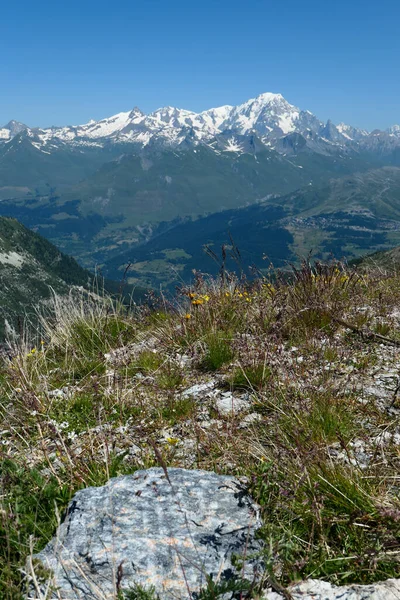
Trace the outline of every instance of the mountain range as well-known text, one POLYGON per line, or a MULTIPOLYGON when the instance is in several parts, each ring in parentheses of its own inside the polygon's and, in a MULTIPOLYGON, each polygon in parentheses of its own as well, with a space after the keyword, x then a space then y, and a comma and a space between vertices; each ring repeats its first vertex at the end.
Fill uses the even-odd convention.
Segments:
MULTIPOLYGON (((251 223, 257 244, 252 243, 252 255, 257 263, 268 245, 265 231, 273 224, 278 251, 272 253, 277 261, 295 260, 300 253, 313 248, 317 256, 325 256, 331 251, 353 257, 371 250, 383 250, 397 242, 397 226, 399 219, 398 175, 400 164, 400 126, 395 125, 385 131, 367 131, 348 125, 321 121, 309 111, 300 109, 286 101, 281 94, 265 93, 238 106, 223 106, 198 113, 172 107, 161 108, 147 115, 138 108, 83 125, 43 128, 29 127, 13 120, 0 129, 0 215, 15 217, 56 244, 65 252, 74 256, 86 267, 101 265, 107 275, 119 276, 126 262, 142 264, 131 280, 153 284, 171 280, 164 266, 176 266, 177 256, 197 255, 190 242, 190 253, 183 242, 190 231, 200 247, 207 242, 217 246, 227 240, 228 223, 251 223), (353 219, 367 218, 367 230, 375 232, 368 243, 353 219), (164 240, 170 240, 159 256, 155 273, 151 251, 164 240), (343 244, 325 224, 328 213, 330 226, 343 233, 343 244), (213 230, 211 238, 201 234, 213 230)), ((247 244, 238 224, 235 235, 247 244)), ((187 272, 190 259, 180 271, 187 272)))
POLYGON ((387 144, 388 147, 397 147, 400 143, 400 125, 395 125, 384 131, 377 130, 370 132, 342 123, 336 126, 329 120, 325 124, 309 111, 301 110, 288 102, 281 94, 264 93, 237 106, 225 105, 198 113, 169 106, 161 108, 147 115, 136 107, 129 111, 120 113, 98 121, 93 120, 83 125, 44 128, 30 127, 16 121, 11 121, 0 130, 0 140, 6 143, 22 133, 36 149, 42 152, 53 153, 62 143, 74 147, 103 147, 107 144, 116 143, 136 144, 140 149, 147 146, 170 147, 176 148, 186 145, 207 144, 217 152, 223 151, 239 153, 246 152, 246 142, 240 136, 256 135, 263 144, 278 150, 283 149, 285 145, 279 142, 284 137, 299 134, 303 136, 306 143, 313 148, 318 144, 319 150, 327 152, 332 150, 331 146, 346 146, 368 148, 372 145, 387 144))

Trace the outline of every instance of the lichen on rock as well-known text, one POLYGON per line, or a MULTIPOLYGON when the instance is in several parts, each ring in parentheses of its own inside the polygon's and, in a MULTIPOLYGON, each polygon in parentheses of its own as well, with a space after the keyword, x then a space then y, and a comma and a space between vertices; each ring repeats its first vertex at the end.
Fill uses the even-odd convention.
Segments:
POLYGON ((118 591, 128 589, 138 583, 146 589, 153 587, 162 599, 174 599, 194 597, 207 584, 207 577, 222 581, 240 577, 253 581, 260 576, 262 569, 260 555, 261 545, 255 538, 255 532, 260 526, 258 508, 247 494, 245 487, 235 478, 197 470, 151 468, 137 472, 133 475, 111 479, 104 487, 82 489, 75 495, 68 508, 66 516, 55 537, 36 558, 53 572, 54 598, 61 597, 65 600, 98 598, 107 599, 115 598, 118 591), (237 571, 235 558, 245 565, 237 571))

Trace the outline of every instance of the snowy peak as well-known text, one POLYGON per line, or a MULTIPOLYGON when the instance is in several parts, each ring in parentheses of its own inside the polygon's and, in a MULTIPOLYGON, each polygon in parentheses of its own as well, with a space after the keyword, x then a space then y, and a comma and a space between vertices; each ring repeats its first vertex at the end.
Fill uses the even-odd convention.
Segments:
POLYGON ((130 112, 129 115, 129 119, 132 120, 143 118, 145 117, 145 115, 138 107, 134 107, 130 112))
POLYGON ((369 135, 369 132, 346 124, 345 123, 341 123, 337 126, 337 130, 348 140, 354 141, 358 141, 365 137, 369 135))
POLYGON ((24 124, 20 122, 13 120, 12 120, 3 127, 10 132, 10 134, 12 137, 25 130, 29 128, 24 124))
POLYGON ((345 141, 346 139, 342 132, 340 132, 338 128, 333 124, 331 120, 328 120, 325 126, 321 129, 320 134, 323 138, 327 140, 335 143, 345 141))
POLYGON ((4 127, 0 128, 0 140, 8 140, 12 138, 16 135, 27 129, 26 125, 20 122, 13 120, 9 121, 4 127))
POLYGON ((386 132, 392 135, 399 136, 400 136, 400 125, 395 124, 386 130, 386 132))
POLYGON ((234 108, 234 107, 229 105, 225 105, 217 108, 213 108, 202 112, 199 114, 199 118, 203 121, 205 125, 211 129, 221 130, 223 129, 223 125, 228 119, 234 108))
POLYGON ((193 112, 168 106, 158 109, 149 115, 156 123, 162 126, 164 125, 168 126, 179 127, 187 126, 192 124, 193 120, 197 115, 193 112))
POLYGON ((258 151, 266 146, 284 154, 307 150, 322 153, 331 153, 342 147, 361 145, 366 148, 382 144, 386 147, 400 145, 400 125, 394 125, 385 132, 377 131, 371 133, 342 123, 336 126, 330 120, 325 124, 309 111, 304 111, 291 104, 279 93, 265 92, 237 106, 226 105, 206 110, 199 113, 170 106, 162 107, 149 114, 145 114, 137 107, 97 121, 92 120, 82 125, 30 129, 21 123, 12 121, 0 129, 0 142, 6 143, 21 133, 39 150, 52 153, 61 145, 69 145, 77 147, 94 146, 103 146, 110 143, 133 144, 135 148, 178 148, 182 149, 204 144, 218 151, 237 153, 258 151), (254 147, 250 142, 250 138, 258 141, 254 147))
MULTIPOLYGON (((264 93, 238 106, 225 105, 198 113, 169 106, 160 108, 146 116, 137 106, 129 112, 122 112, 107 118, 77 126, 54 127, 47 129, 36 129, 35 131, 43 144, 58 140, 69 143, 88 143, 108 139, 123 142, 136 142, 143 146, 158 138, 164 143, 179 144, 186 138, 188 129, 194 129, 192 137, 198 141, 210 139, 227 130, 243 135, 254 132, 262 138, 278 137, 298 129, 297 125, 304 126, 305 116, 312 113, 303 113, 296 107, 288 103, 281 94, 264 93)), ((0 132, 0 139, 8 140, 19 131, 15 126, 11 132, 4 127, 0 132)))
POLYGON ((264 93, 234 108, 231 113, 225 124, 229 126, 228 128, 236 130, 241 133, 245 133, 249 131, 253 130, 262 135, 267 135, 271 132, 285 134, 289 133, 296 130, 296 122, 299 120, 300 110, 286 101, 281 94, 268 93, 264 93))
MULTIPOLYGON (((81 127, 76 128, 78 136, 86 135, 87 137, 94 138, 102 138, 114 135, 124 129, 131 121, 131 111, 127 112, 122 112, 98 122, 91 122, 81 127)), ((134 115, 134 119, 137 118, 135 111, 134 115)))

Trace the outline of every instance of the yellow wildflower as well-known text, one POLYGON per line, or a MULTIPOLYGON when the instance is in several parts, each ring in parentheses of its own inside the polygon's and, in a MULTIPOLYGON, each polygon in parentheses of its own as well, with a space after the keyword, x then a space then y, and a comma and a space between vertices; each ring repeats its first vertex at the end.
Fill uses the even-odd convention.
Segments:
POLYGON ((192 315, 188 313, 185 315, 185 319, 186 319, 188 320, 192 318, 192 315))
POLYGON ((200 298, 196 298, 198 299, 192 300, 192 305, 202 305, 204 302, 204 300, 200 298))
POLYGON ((177 438, 170 437, 166 438, 167 443, 171 445, 177 445, 179 443, 179 439, 177 438))

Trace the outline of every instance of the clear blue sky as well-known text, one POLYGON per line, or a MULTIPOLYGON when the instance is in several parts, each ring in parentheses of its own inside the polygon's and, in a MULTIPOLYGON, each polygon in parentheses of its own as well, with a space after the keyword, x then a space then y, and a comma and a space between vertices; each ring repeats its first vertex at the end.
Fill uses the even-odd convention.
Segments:
POLYGON ((75 124, 101 118, 137 106, 147 113, 163 105, 173 105, 198 111, 223 104, 236 104, 265 91, 280 92, 293 104, 310 110, 323 119, 331 118, 335 122, 343 121, 370 129, 383 128, 400 121, 400 2, 396 0, 196 0, 96 0, 2 0, 0 11, 0 125, 14 118, 30 125, 75 124))

